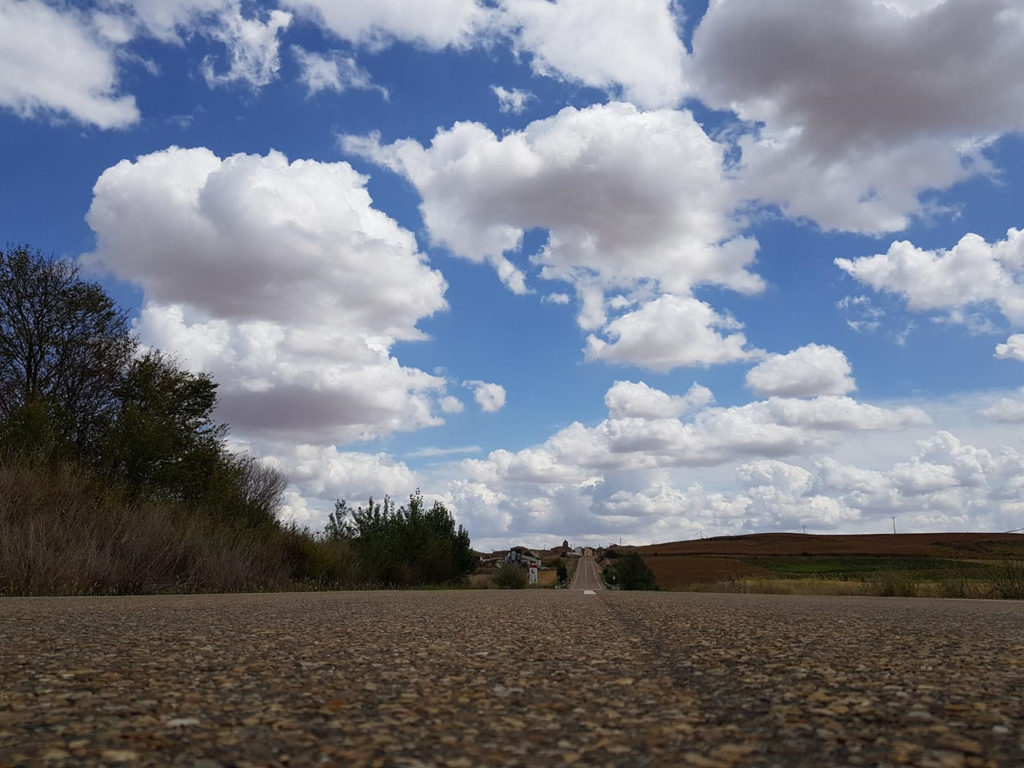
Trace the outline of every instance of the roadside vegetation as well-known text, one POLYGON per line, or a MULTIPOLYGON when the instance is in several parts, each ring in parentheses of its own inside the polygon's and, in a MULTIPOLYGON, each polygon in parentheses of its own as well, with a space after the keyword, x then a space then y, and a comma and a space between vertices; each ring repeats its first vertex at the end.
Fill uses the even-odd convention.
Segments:
POLYGON ((608 550, 605 554, 605 558, 610 558, 612 563, 603 567, 601 575, 604 582, 619 589, 629 591, 658 590, 655 575, 642 556, 634 552, 629 552, 623 555, 615 550, 608 550))
POLYGON ((390 499, 353 510, 340 500, 327 530, 315 532, 279 520, 286 479, 274 466, 227 448, 228 426, 214 421, 217 385, 208 374, 185 371, 171 356, 140 346, 127 316, 99 286, 82 278, 76 266, 19 245, 0 250, 0 595, 91 594, 303 589, 455 583, 472 571, 475 561, 467 534, 440 503, 427 509, 418 492, 397 510, 390 499))
POLYGON ((525 589, 528 585, 528 576, 527 569, 521 566, 514 564, 507 564, 502 567, 495 570, 491 577, 491 581, 494 587, 501 589, 525 589))

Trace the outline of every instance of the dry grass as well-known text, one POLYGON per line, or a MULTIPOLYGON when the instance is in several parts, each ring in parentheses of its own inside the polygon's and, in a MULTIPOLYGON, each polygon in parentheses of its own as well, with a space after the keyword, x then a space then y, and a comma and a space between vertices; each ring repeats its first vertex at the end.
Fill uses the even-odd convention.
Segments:
POLYGON ((695 582, 676 589, 681 591, 723 593, 800 595, 915 597, 984 599, 992 598, 1021 599, 1021 594, 990 580, 969 580, 951 579, 943 581, 914 581, 900 575, 894 575, 868 581, 815 579, 767 579, 759 578, 729 579, 710 582, 695 582))
POLYGON ((864 595, 871 594, 868 584, 862 582, 813 579, 778 579, 745 578, 723 580, 708 582, 694 582, 683 588, 686 591, 698 592, 760 594, 819 595, 864 595))
POLYGON ((132 504, 71 468, 45 469, 0 465, 0 594, 119 594, 149 592, 228 591, 279 588, 288 582, 287 559, 281 549, 282 542, 250 534, 236 534, 207 520, 184 517, 174 505, 151 502, 132 504))

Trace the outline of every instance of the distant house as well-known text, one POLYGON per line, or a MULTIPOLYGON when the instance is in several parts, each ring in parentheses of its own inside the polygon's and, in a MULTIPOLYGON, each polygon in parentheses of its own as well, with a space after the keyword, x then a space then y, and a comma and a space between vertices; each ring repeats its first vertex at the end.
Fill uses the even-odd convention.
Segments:
POLYGON ((515 547, 508 552, 505 557, 505 564, 513 564, 525 567, 529 567, 533 565, 540 568, 542 561, 531 552, 522 547, 515 547))

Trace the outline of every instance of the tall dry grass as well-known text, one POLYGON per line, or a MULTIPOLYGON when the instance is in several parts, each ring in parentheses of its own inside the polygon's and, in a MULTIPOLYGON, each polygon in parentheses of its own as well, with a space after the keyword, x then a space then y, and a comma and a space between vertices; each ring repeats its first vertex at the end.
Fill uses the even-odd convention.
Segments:
POLYGON ((262 530, 237 530, 213 517, 196 513, 175 502, 146 501, 130 502, 116 490, 100 486, 84 472, 71 466, 51 467, 9 462, 0 465, 0 595, 87 594, 270 590, 301 587, 341 586, 351 573, 351 557, 338 544, 316 540, 306 530, 272 525, 262 530))
POLYGON ((804 578, 777 579, 757 578, 741 578, 689 584, 684 591, 727 593, 760 594, 900 597, 934 597, 984 599, 989 598, 1024 599, 1024 561, 1014 560, 1002 562, 993 567, 988 578, 968 578, 955 573, 942 580, 914 580, 911 574, 896 572, 880 574, 869 580, 839 580, 804 578))

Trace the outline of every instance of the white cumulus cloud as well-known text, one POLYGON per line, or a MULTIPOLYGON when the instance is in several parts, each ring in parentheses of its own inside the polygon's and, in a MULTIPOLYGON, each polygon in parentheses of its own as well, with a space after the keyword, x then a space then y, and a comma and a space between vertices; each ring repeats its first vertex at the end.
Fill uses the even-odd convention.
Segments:
POLYGON ((680 102, 688 89, 684 71, 686 52, 678 35, 675 3, 665 0, 557 0, 502 0, 502 24, 512 27, 515 46, 532 54, 531 64, 535 72, 542 75, 553 75, 623 95, 627 100, 647 108, 672 107, 680 102))
POLYGON ((472 389, 475 400, 484 412, 496 412, 504 406, 506 401, 506 391, 501 385, 477 380, 466 381, 464 384, 472 389))
POLYGON ((218 157, 208 149, 171 148, 111 166, 97 181, 87 221, 97 234, 97 249, 82 259, 92 268, 103 268, 142 287, 146 299, 138 325, 143 341, 178 354, 189 367, 211 371, 221 386, 220 416, 248 438, 287 439, 314 444, 344 442, 440 423, 434 411, 437 399, 445 396, 443 379, 402 365, 388 352, 395 341, 423 338, 415 323, 445 307, 445 281, 418 250, 413 236, 373 206, 362 177, 346 163, 292 162, 279 153, 218 157))
POLYGON ((67 115, 78 121, 104 129, 123 128, 138 122, 140 114, 133 97, 119 94, 116 60, 112 48, 94 28, 85 14, 68 7, 55 8, 39 0, 0 0, 0 104, 23 117, 67 115))
POLYGON ((1024 82, 1018 75, 1024 65, 1024 20, 1008 0, 949 0, 945 2, 897 3, 874 0, 766 0, 752 4, 743 0, 713 1, 694 34, 691 75, 698 96, 713 107, 733 110, 741 119, 760 127, 740 141, 745 195, 781 206, 791 216, 809 217, 825 227, 872 232, 900 230, 908 224, 908 215, 923 211, 919 196, 928 189, 941 189, 989 167, 980 152, 993 136, 1024 128, 1024 82))
POLYGON ((1007 342, 996 346, 995 352, 995 356, 1000 359, 1012 359, 1024 361, 1024 334, 1015 334, 1008 337, 1007 342))
POLYGON ((414 184, 422 197, 421 213, 432 240, 473 261, 492 263, 503 281, 516 293, 528 291, 523 267, 515 262, 526 230, 546 229, 548 242, 529 259, 542 278, 571 283, 582 302, 578 322, 586 330, 604 329, 588 341, 588 357, 666 370, 682 365, 703 365, 755 358, 741 333, 732 333, 739 325, 688 295, 696 285, 713 284, 752 294, 764 288, 761 279, 749 270, 758 247, 754 240, 736 235, 738 225, 730 217, 731 197, 722 170, 723 148, 710 139, 687 111, 641 112, 631 104, 615 103, 578 110, 571 108, 500 137, 479 123, 460 123, 438 132, 427 148, 411 139, 382 146, 375 137, 342 136, 343 148, 399 172, 414 184), (645 306, 609 322, 607 313, 637 303, 645 306), (651 328, 651 321, 668 322, 675 336, 651 328))
MULTIPOLYGON (((664 290, 683 294, 699 283, 713 283, 748 293, 762 290, 762 280, 747 270, 757 249, 755 241, 735 237, 736 224, 729 217, 730 199, 722 172, 723 149, 707 136, 687 111, 642 112, 630 104, 614 103, 581 109, 565 108, 556 115, 500 137, 482 124, 465 122, 438 131, 428 147, 410 139, 383 146, 373 137, 342 136, 342 147, 405 175, 421 193, 423 218, 433 240, 467 259, 507 265, 506 253, 518 250, 525 230, 541 228, 549 232, 548 244, 533 258, 545 278, 606 287, 631 287, 645 279, 657 280, 664 290)), ((505 282, 521 284, 519 270, 505 282)))
POLYGON ((682 396, 672 395, 652 387, 643 382, 616 381, 606 393, 604 401, 612 418, 633 417, 649 419, 668 418, 677 418, 685 413, 699 409, 713 402, 715 397, 708 388, 696 383, 682 396))
POLYGON ((379 49, 398 41, 412 43, 434 50, 439 50, 449 46, 466 47, 479 41, 481 35, 493 25, 493 13, 475 0, 417 0, 411 3, 406 0, 282 0, 281 4, 305 18, 312 19, 338 37, 351 43, 379 49))
POLYGON ((592 334, 587 339, 586 355, 588 359, 624 364, 635 364, 657 371, 666 371, 685 366, 704 366, 756 359, 764 353, 748 347, 746 337, 738 330, 743 326, 730 317, 716 313, 709 305, 694 298, 666 294, 608 323, 602 333, 608 340, 592 334))
POLYGON ((894 242, 886 253, 854 259, 835 259, 837 266, 858 280, 878 290, 904 296, 910 309, 916 311, 946 310, 952 320, 965 322, 965 308, 991 306, 996 308, 1016 327, 1024 326, 1024 231, 1010 228, 1005 239, 991 244, 977 234, 967 234, 950 250, 927 250, 919 248, 907 241, 894 242))
POLYGON ((1024 422, 1024 390, 1020 390, 1019 397, 1005 397, 978 412, 983 416, 997 422, 1013 423, 1024 422))
POLYGON ((857 389, 851 374, 851 366, 843 353, 834 347, 815 344, 809 344, 785 354, 771 355, 748 372, 746 379, 747 386, 761 396, 774 395, 786 397, 803 397, 819 395, 842 395, 857 389))

